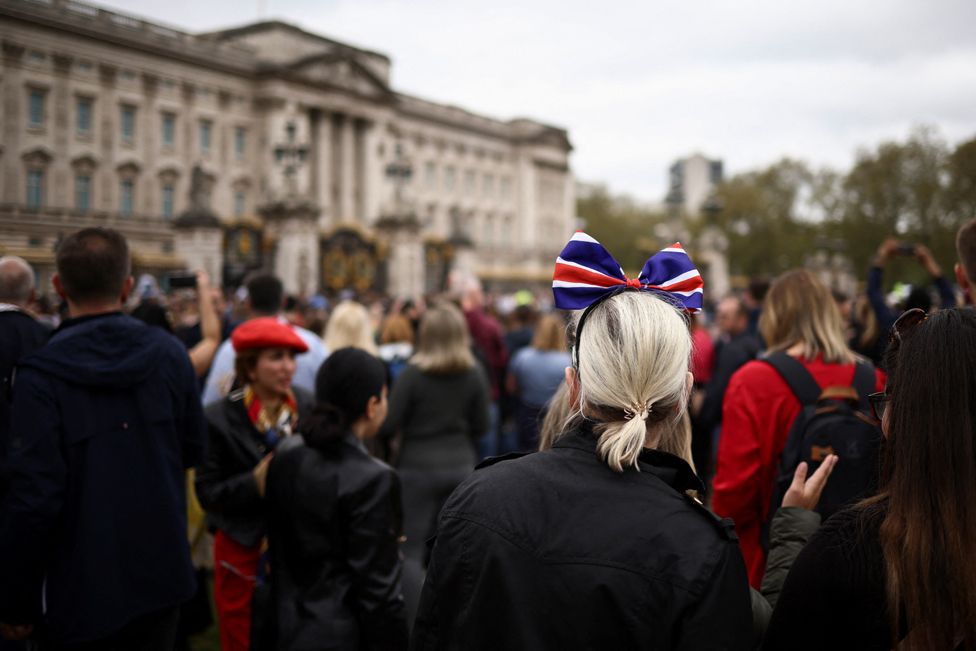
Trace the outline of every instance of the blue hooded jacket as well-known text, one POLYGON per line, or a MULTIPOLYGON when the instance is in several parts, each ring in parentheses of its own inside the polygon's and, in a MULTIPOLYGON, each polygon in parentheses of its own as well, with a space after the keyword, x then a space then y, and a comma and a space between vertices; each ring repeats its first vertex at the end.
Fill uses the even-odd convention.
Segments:
POLYGON ((35 622, 42 609, 49 634, 60 643, 84 642, 109 636, 137 617, 180 604, 192 595, 195 587, 187 540, 184 469, 200 462, 205 442, 205 428, 196 379, 186 351, 174 337, 119 312, 70 320, 56 331, 47 345, 21 361, 15 375, 8 460, 9 490, 0 508, 0 621, 13 624, 35 622))

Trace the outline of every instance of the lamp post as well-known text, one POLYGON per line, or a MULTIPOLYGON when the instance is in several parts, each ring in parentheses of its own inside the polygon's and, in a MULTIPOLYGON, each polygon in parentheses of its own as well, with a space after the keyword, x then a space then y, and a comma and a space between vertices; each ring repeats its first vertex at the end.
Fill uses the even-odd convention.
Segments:
POLYGON ((305 163, 308 153, 307 146, 296 143, 296 126, 290 122, 286 126, 286 143, 277 145, 274 149, 275 160, 279 165, 283 165, 283 171, 286 196, 295 196, 298 192, 296 176, 299 169, 305 163))

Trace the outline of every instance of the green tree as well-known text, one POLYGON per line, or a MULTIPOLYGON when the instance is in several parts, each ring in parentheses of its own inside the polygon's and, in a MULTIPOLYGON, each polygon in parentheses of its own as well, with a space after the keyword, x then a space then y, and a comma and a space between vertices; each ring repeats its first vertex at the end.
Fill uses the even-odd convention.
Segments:
POLYGON ((577 200, 577 215, 585 221, 586 232, 601 242, 621 265, 628 276, 635 277, 654 248, 653 229, 664 217, 630 199, 629 197, 612 195, 605 186, 594 186, 581 193, 577 200))

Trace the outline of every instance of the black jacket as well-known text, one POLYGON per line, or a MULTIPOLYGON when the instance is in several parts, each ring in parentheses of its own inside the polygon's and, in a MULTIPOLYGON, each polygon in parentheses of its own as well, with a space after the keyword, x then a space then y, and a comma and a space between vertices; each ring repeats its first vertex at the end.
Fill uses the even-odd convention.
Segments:
POLYGON ((616 474, 597 455, 594 435, 584 427, 561 438, 551 450, 497 463, 476 472, 455 491, 443 508, 411 643, 414 649, 561 649, 747 649, 752 643, 750 597, 745 569, 731 522, 720 520, 684 493, 689 489, 701 490, 701 484, 684 461, 660 451, 644 450, 639 469, 616 474))
POLYGON ((721 423, 722 419, 723 399, 732 375, 747 362, 756 358, 760 351, 760 345, 758 339, 746 331, 733 337, 719 346, 717 353, 717 359, 711 381, 707 385, 705 398, 698 418, 705 431, 711 433, 713 429, 721 423))
POLYGON ((301 437, 292 437, 281 444, 269 470, 267 499, 269 510, 269 537, 272 572, 272 599, 277 631, 276 650, 307 651, 405 650, 407 646, 407 625, 401 586, 401 563, 398 543, 401 509, 398 476, 390 467, 370 456, 359 442, 350 435, 328 451, 319 451, 306 446, 301 437))
MULTIPOLYGON (((251 547, 259 543, 266 533, 264 505, 253 472, 255 466, 270 452, 263 435, 253 426, 244 406, 243 391, 236 391, 206 407, 205 412, 209 430, 209 442, 205 462, 197 469, 195 487, 200 504, 207 512, 208 525, 211 530, 219 529, 240 545, 251 547)), ((308 416, 313 400, 311 394, 301 389, 293 387, 299 410, 299 422, 308 416)))
POLYGON ((50 330, 25 312, 12 306, 0 304, 0 499, 3 495, 5 482, 4 478, 3 464, 9 444, 9 433, 11 386, 15 365, 24 357, 44 345, 50 335, 50 330))
POLYGON ((194 594, 194 580, 187 541, 184 468, 194 465, 202 458, 205 430, 196 379, 184 347, 173 337, 119 312, 67 320, 44 347, 21 361, 14 383, 11 427, 10 488, 0 512, 0 622, 20 623, 39 607, 43 581, 47 631, 59 643, 83 642, 108 636, 139 616, 180 604, 194 594))

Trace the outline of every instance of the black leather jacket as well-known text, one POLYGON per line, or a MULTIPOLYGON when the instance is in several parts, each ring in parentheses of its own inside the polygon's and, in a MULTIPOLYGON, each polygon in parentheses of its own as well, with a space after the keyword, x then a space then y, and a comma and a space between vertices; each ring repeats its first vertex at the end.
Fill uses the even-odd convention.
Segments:
POLYGON ((398 542, 401 520, 399 480, 394 470, 371 456, 351 434, 324 452, 308 447, 300 437, 292 437, 281 444, 270 467, 268 481, 269 529, 272 607, 276 642, 273 649, 293 651, 405 650, 407 646, 407 625, 401 586, 401 562, 398 542))
POLYGON ((584 428, 561 437, 550 450, 496 463, 477 471, 452 494, 442 511, 411 644, 417 650, 574 649, 748 649, 752 643, 750 599, 745 568, 731 522, 720 520, 684 492, 702 487, 686 462, 672 455, 654 450, 642 451, 638 470, 615 473, 597 455, 594 433, 584 428))
MULTIPOLYGON (((244 407, 243 392, 237 391, 205 408, 209 436, 207 453, 203 465, 197 469, 195 487, 201 506, 206 510, 208 525, 211 530, 221 530, 238 544, 251 547, 259 543, 266 532, 264 502, 259 494, 252 470, 268 452, 264 437, 252 424, 244 407)), ((293 388, 299 409, 299 422, 308 416, 313 400, 310 393, 301 389, 293 388)))

